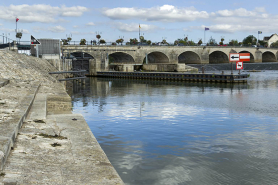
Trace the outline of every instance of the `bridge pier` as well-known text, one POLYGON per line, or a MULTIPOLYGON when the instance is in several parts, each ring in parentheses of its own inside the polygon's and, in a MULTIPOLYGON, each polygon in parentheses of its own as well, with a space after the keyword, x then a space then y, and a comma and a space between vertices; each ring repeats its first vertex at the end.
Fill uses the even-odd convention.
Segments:
POLYGON ((207 51, 203 51, 201 54, 201 64, 209 64, 209 53, 207 51))
POLYGON ((108 71, 109 67, 109 63, 108 65, 109 60, 106 58, 93 58, 95 59, 90 59, 89 62, 89 71, 90 76, 96 76, 97 74, 97 72, 102 71, 108 71))
POLYGON ((255 52, 254 61, 256 63, 262 63, 262 52, 258 50, 255 52))

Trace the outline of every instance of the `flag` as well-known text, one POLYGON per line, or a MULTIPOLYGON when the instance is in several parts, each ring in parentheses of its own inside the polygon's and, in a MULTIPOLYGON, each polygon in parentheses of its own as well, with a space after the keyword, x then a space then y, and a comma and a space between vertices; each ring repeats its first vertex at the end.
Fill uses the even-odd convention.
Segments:
POLYGON ((209 28, 205 27, 205 31, 209 30, 209 28))
POLYGON ((18 22, 19 18, 16 18, 16 22, 18 22))
POLYGON ((262 34, 262 31, 258 31, 258 34, 262 34))
POLYGON ((141 28, 140 24, 139 23, 139 28, 141 28))

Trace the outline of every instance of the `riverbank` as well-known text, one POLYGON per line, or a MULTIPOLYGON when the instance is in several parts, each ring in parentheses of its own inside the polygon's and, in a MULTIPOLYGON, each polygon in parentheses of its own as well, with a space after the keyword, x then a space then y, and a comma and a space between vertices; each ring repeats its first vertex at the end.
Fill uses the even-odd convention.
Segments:
MULTIPOLYGON (((255 70, 278 70, 278 63, 276 62, 267 62, 262 63, 244 63, 243 66, 243 70, 240 71, 255 70)), ((198 68, 199 71, 202 71, 202 67, 204 67, 204 70, 207 71, 216 71, 227 70, 231 70, 231 65, 230 63, 228 64, 187 64, 192 67, 198 68)), ((236 65, 234 62, 233 67, 234 73, 236 73, 236 65)))
POLYGON ((57 75, 51 76, 47 73, 57 70, 45 60, 18 54, 7 50, 0 50, 0 158, 0 185, 23 184, 101 184, 124 184, 96 140, 82 115, 76 114, 72 114, 71 99, 66 92, 64 85, 55 79, 64 77, 57 75))

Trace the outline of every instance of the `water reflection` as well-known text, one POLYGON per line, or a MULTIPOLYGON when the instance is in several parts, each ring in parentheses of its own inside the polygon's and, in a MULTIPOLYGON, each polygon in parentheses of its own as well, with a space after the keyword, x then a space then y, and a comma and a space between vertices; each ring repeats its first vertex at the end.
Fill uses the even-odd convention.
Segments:
POLYGON ((83 114, 91 129, 114 166, 126 184, 203 184, 278 184, 278 176, 275 172, 278 166, 277 158, 278 142, 278 128, 277 111, 278 101, 276 97, 277 92, 278 72, 274 71, 252 74, 248 84, 224 84, 192 83, 163 81, 91 78, 85 85, 79 84, 73 84, 73 98, 74 112, 83 114))

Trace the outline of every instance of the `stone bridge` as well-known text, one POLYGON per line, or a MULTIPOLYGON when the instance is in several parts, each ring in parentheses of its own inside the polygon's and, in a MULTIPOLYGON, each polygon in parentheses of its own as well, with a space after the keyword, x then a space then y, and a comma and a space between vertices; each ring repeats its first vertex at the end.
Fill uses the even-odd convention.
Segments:
POLYGON ((231 47, 191 46, 123 46, 92 46, 88 45, 82 46, 78 45, 62 45, 62 51, 64 55, 70 54, 76 57, 96 59, 94 60, 101 62, 105 60, 108 60, 110 64, 136 64, 140 65, 144 64, 177 64, 181 63, 186 64, 208 64, 229 63, 229 53, 250 53, 251 58, 250 63, 277 62, 278 56, 278 49, 266 48, 244 47, 231 47))

